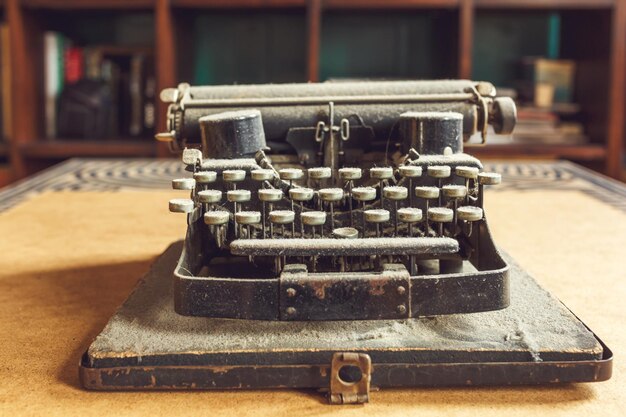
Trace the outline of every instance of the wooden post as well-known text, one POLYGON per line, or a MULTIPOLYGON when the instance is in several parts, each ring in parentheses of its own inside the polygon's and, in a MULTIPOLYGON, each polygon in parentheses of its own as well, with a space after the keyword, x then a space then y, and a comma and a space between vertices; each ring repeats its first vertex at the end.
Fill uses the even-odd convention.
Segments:
POLYGON ((321 13, 322 9, 321 4, 321 0, 308 0, 307 4, 307 80, 310 82, 319 82, 319 61, 321 26, 321 13))
POLYGON ((610 68, 609 100, 608 107, 608 125, 606 167, 606 173, 613 178, 620 178, 622 171, 624 140, 625 94, 626 60, 626 2, 622 0, 615 2, 612 13, 611 63, 610 68))
POLYGON ((474 7, 473 0, 460 0, 459 11, 459 15, 458 66, 458 76, 462 79, 472 79, 472 64, 473 42, 474 16, 474 7))
MULTIPOLYGON (((176 67, 176 54, 174 26, 174 21, 170 4, 170 0, 156 0, 155 7, 155 58, 156 86, 157 90, 156 99, 157 100, 156 107, 157 132, 164 132, 166 129, 166 113, 168 105, 159 99, 159 94, 162 89, 170 87, 176 87, 177 82, 176 67)), ((157 157, 167 157, 172 156, 167 145, 162 143, 158 143, 157 148, 157 157)))

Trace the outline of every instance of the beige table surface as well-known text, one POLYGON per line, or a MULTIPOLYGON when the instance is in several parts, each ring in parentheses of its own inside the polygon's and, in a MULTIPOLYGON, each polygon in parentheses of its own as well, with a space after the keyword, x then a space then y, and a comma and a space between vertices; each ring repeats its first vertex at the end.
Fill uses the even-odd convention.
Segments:
MULTIPOLYGON (((0 416, 133 415, 167 416, 188 415, 269 416, 352 415, 419 416, 442 415, 494 416, 562 415, 573 416, 626 416, 626 365, 622 354, 626 349, 626 214, 624 198, 610 193, 594 193, 594 184, 579 178, 555 178, 548 172, 542 180, 513 181, 517 187, 488 191, 486 200, 487 214, 497 243, 511 254, 545 286, 574 311, 615 353, 614 377, 609 382, 558 386, 500 388, 390 389, 372 393, 370 403, 363 406, 327 406, 317 393, 307 391, 173 392, 86 392, 79 386, 77 364, 82 353, 146 271, 157 255, 184 233, 184 219, 167 211, 167 199, 181 195, 171 190, 125 187, 119 191, 67 191, 79 187, 57 186, 62 191, 45 191, 40 185, 56 174, 37 180, 38 189, 33 191, 32 183, 19 189, 22 201, 15 204, 16 193, 0 193, 0 205, 14 205, 0 214, 0 416)), ((103 185, 84 189, 105 190, 103 185)))

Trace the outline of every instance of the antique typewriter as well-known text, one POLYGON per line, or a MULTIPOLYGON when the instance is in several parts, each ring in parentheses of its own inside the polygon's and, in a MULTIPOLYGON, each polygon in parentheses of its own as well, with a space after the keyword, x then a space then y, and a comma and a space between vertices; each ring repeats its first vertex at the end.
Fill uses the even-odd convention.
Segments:
POLYGON ((189 176, 172 180, 173 188, 190 192, 190 197, 169 201, 170 210, 188 215, 186 245, 176 271, 176 311, 183 315, 264 320, 326 320, 393 319, 501 309, 509 305, 507 267, 492 243, 483 210, 484 186, 499 184, 501 175, 483 171, 479 160, 463 153, 463 142, 477 131, 484 136, 489 122, 497 133, 509 134, 515 123, 515 104, 508 98, 494 98, 495 90, 490 84, 467 81, 410 81, 214 87, 179 86, 162 94, 169 103, 169 132, 157 137, 181 148, 189 176))
POLYGON ((181 154, 187 175, 173 180, 173 188, 189 195, 169 201, 169 210, 187 215, 187 233, 183 242, 172 243, 83 356, 79 373, 84 387, 97 390, 304 388, 326 389, 331 404, 367 403, 372 388, 465 385, 503 385, 601 381, 611 377, 611 351, 568 310, 552 297, 493 243, 483 209, 485 189, 501 182, 500 174, 484 171, 480 161, 462 151, 469 137, 485 140, 488 128, 496 134, 510 134, 516 122, 515 104, 508 98, 498 98, 491 83, 448 80, 194 87, 186 84, 162 91, 161 98, 169 103, 167 131, 156 136, 181 154))

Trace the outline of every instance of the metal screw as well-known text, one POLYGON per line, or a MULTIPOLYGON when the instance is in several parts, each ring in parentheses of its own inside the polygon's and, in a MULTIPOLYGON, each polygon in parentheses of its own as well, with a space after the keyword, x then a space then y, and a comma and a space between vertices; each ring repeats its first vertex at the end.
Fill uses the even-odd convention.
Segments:
MULTIPOLYGON (((397 287, 397 292, 400 296, 401 295, 405 294, 406 290, 404 286, 401 286, 397 287)), ((405 306, 400 306, 403 307, 405 306)))
POLYGON ((406 313, 406 306, 403 304, 397 306, 397 311, 399 314, 403 314, 406 313))
MULTIPOLYGON (((286 291, 287 296, 290 297, 290 298, 295 296, 296 294, 296 290, 293 288, 288 288, 286 291)), ((290 307, 286 310, 289 312, 290 309, 292 309, 294 313, 295 311, 296 310, 292 308, 294 307, 290 307)), ((292 314, 293 313, 288 313, 290 314, 292 314)))
POLYGON ((289 315, 292 315, 296 313, 296 309, 293 307, 289 307, 286 309, 286 313, 289 315))

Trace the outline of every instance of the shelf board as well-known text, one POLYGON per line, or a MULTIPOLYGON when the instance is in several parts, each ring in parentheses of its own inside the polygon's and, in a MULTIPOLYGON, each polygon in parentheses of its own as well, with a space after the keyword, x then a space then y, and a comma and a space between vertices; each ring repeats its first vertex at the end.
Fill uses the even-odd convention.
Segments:
POLYGON ((475 8, 482 8, 507 9, 546 9, 550 10, 557 9, 603 9, 612 8, 617 0, 474 0, 475 8))
POLYGON ((150 157, 155 155, 156 151, 156 141, 147 138, 143 140, 132 139, 126 140, 117 139, 107 140, 49 140, 43 139, 19 144, 19 151, 24 157, 45 159, 46 158, 91 157, 150 157))
POLYGON ((66 10, 70 11, 76 9, 88 10, 89 9, 121 9, 125 10, 132 9, 150 9, 154 7, 155 0, 21 0, 20 4, 27 8, 38 9, 53 9, 66 10))
POLYGON ((210 9, 226 9, 249 8, 306 8, 306 0, 208 0, 172 0, 172 6, 175 8, 187 8, 210 9))
POLYGON ((570 159, 578 161, 597 161, 605 159, 607 154, 605 146, 599 145, 537 145, 515 144, 504 144, 502 145, 465 145, 465 152, 483 158, 485 157, 490 158, 531 158, 554 159, 570 159))
POLYGON ((461 0, 389 0, 385 1, 375 0, 325 0, 323 3, 323 9, 404 9, 421 8, 426 9, 449 8, 454 8, 459 6, 461 0))

